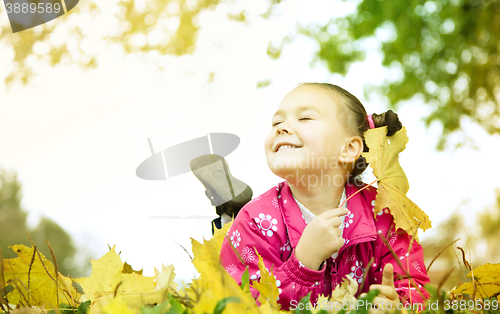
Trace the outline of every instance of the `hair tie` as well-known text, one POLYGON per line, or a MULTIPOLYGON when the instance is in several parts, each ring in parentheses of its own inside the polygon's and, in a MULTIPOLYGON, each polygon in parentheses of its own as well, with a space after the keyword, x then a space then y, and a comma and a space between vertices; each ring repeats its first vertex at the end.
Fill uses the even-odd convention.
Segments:
POLYGON ((372 117, 372 114, 371 114, 367 116, 368 124, 369 122, 369 127, 370 129, 374 129, 375 128, 375 124, 372 117))

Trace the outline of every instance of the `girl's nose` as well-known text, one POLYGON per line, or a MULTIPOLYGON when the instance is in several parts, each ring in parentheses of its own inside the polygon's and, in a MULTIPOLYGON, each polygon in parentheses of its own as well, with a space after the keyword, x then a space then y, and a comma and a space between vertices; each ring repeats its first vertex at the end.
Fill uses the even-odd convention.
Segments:
POLYGON ((288 128, 283 124, 285 123, 280 123, 282 124, 278 127, 277 131, 277 135, 285 134, 289 134, 290 133, 288 128))

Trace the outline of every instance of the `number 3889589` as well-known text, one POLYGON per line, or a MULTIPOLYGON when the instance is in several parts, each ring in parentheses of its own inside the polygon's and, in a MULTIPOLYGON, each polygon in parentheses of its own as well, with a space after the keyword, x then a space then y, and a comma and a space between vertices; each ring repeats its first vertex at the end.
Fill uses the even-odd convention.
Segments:
POLYGON ((59 13, 62 9, 60 3, 51 4, 53 3, 37 3, 39 4, 31 3, 6 3, 7 13, 59 13))
POLYGON ((498 300, 491 300, 485 299, 487 300, 459 300, 461 301, 453 300, 454 301, 446 300, 444 303, 444 309, 447 310, 451 309, 454 310, 467 310, 465 309, 472 310, 498 310, 499 307, 498 300))

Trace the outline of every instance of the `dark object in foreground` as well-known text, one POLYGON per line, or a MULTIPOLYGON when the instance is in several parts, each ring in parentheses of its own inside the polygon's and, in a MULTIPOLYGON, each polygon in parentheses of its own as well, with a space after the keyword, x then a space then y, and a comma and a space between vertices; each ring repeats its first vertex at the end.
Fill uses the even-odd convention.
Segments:
POLYGON ((231 175, 227 161, 219 155, 213 154, 207 154, 191 159, 190 166, 193 173, 202 183, 206 189, 205 194, 210 200, 212 205, 216 207, 216 213, 220 216, 212 221, 212 234, 214 234, 214 224, 217 229, 221 229, 224 223, 227 223, 236 217, 241 208, 252 198, 253 192, 249 186, 231 175))

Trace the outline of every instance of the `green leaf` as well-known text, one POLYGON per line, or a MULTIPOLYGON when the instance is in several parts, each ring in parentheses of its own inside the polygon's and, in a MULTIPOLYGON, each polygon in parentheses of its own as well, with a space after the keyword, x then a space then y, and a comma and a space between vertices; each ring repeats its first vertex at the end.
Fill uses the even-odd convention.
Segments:
POLYGON ((177 301, 173 296, 169 294, 167 300, 160 304, 156 305, 145 305, 140 308, 141 314, 182 314, 187 313, 187 309, 184 308, 182 304, 177 301), (166 310, 169 308, 168 313, 166 310), (169 307, 170 304, 170 309, 169 307))
POLYGON ((162 314, 165 312, 161 312, 159 306, 144 305, 146 306, 142 306, 140 309, 141 314, 162 314))
POLYGON ((221 314, 225 308, 228 303, 233 302, 238 302, 240 301, 239 298, 235 297, 228 297, 221 300, 216 304, 213 314, 221 314))
POLYGON ((60 303, 59 307, 59 311, 57 312, 55 310, 51 310, 46 313, 49 314, 59 314, 57 313, 63 314, 75 314, 77 313, 76 308, 71 306, 71 305, 64 303, 60 303))
POLYGON ((241 289, 244 291, 249 291, 249 273, 248 271, 249 267, 247 266, 245 271, 242 276, 241 285, 241 289))
MULTIPOLYGON (((380 290, 376 289, 372 290, 370 290, 365 296, 359 299, 364 301, 363 304, 372 303, 375 298, 380 292, 380 290)), ((366 306, 357 306, 357 308, 356 310, 351 312, 351 313, 356 314, 368 314, 369 310, 366 306)))
POLYGON ((310 303, 310 300, 311 292, 310 292, 300 300, 295 311, 296 314, 312 314, 312 313, 308 308, 312 306, 310 303))
MULTIPOLYGON (((169 294, 168 297, 168 302, 169 302, 171 306, 169 310, 166 314, 182 314, 186 312, 187 314, 187 309, 185 309, 183 305, 179 302, 173 296, 169 294)), ((163 304, 166 302, 162 303, 163 304)))
POLYGON ((85 314, 89 311, 91 302, 92 301, 88 300, 80 304, 77 309, 77 314, 85 314))
POLYGON ((146 305, 141 307, 140 310, 142 314, 165 314, 166 308, 168 308, 168 301, 165 301, 165 302, 159 305, 146 305))

